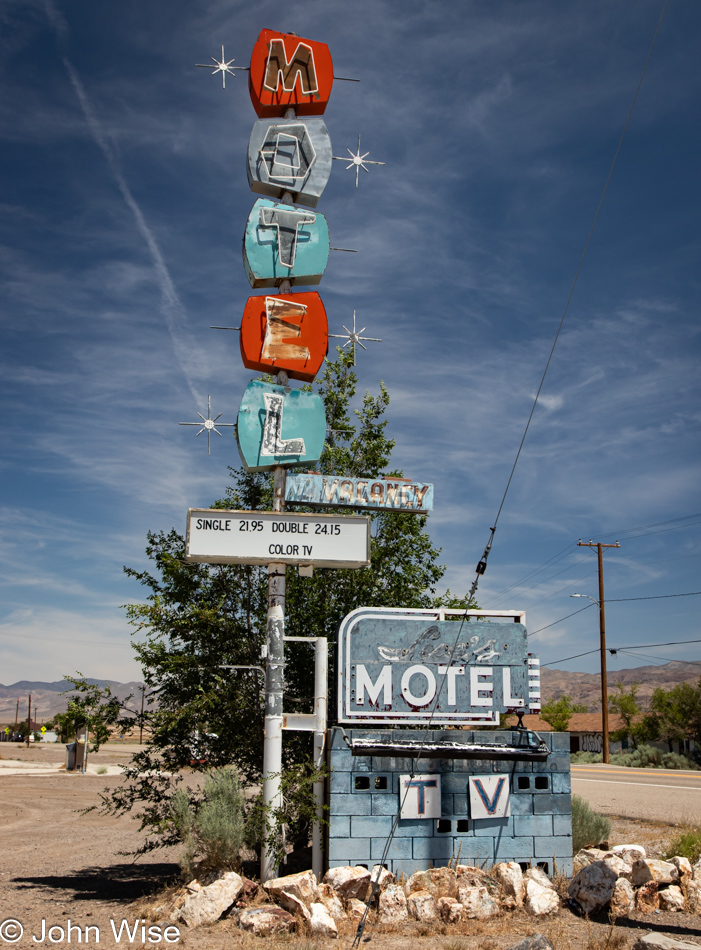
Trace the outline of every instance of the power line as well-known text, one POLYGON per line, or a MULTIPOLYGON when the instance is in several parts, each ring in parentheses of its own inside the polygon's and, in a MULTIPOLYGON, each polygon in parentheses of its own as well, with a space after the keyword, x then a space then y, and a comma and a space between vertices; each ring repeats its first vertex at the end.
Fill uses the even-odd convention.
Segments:
POLYGON ((595 603, 591 603, 570 614, 543 627, 539 628, 528 635, 530 637, 542 631, 560 623, 567 619, 592 607, 595 603))
POLYGON ((552 661, 549 663, 541 664, 541 667, 551 666, 555 663, 563 663, 573 659, 578 658, 600 652, 597 647, 596 649, 592 650, 565 658, 558 659, 557 661, 552 661))
POLYGON ((564 309, 526 425, 507 483, 492 530, 492 537, 498 523, 511 483, 549 368, 583 265, 592 237, 626 132, 628 128, 655 44, 669 1, 665 0, 664 4, 644 65, 614 156, 605 183, 585 244, 564 309))
POLYGON ((617 602, 626 602, 650 600, 666 599, 691 596, 696 596, 701 595, 701 591, 697 592, 680 593, 667 595, 660 595, 629 598, 620 598, 616 599, 612 598, 607 598, 606 603, 617 602))

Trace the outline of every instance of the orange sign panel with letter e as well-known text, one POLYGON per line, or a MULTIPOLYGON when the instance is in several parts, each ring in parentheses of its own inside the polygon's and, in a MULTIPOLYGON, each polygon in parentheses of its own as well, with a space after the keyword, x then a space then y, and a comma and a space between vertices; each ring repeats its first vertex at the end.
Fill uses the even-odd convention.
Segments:
POLYGON ((301 38, 293 34, 283 34, 267 29, 261 32, 253 48, 249 74, 249 90, 255 111, 260 118, 283 117, 287 108, 294 107, 298 116, 323 114, 329 99, 333 82, 333 66, 330 52, 326 44, 301 38))
POLYGON ((328 350, 328 323, 325 309, 319 294, 314 291, 286 296, 253 296, 248 299, 241 322, 240 341, 242 361, 246 368, 260 372, 273 373, 283 370, 292 378, 308 382, 313 381, 323 362, 328 350))

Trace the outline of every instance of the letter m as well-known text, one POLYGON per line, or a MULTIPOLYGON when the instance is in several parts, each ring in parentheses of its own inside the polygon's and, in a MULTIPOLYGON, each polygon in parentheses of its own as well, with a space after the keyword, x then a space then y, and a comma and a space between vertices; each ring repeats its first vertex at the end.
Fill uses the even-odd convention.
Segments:
POLYGON ((283 92, 292 93, 299 77, 300 92, 304 95, 312 95, 318 93, 318 86, 312 47, 300 42, 290 60, 287 60, 283 38, 270 39, 269 52, 263 87, 272 92, 278 92, 281 79, 283 92))
POLYGON ((369 704, 378 704, 380 691, 383 690, 383 704, 391 707, 392 687, 392 664, 383 666, 374 685, 364 664, 358 664, 356 672, 356 705, 365 705, 365 692, 367 692, 369 704))

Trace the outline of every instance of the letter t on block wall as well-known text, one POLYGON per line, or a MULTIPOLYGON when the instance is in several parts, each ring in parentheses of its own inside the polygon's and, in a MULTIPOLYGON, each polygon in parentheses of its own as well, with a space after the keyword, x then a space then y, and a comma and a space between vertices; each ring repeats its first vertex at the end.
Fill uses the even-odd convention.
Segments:
POLYGON ((400 819, 415 819, 419 818, 436 819, 441 817, 441 775, 433 775, 419 774, 414 776, 408 775, 399 775, 400 819))

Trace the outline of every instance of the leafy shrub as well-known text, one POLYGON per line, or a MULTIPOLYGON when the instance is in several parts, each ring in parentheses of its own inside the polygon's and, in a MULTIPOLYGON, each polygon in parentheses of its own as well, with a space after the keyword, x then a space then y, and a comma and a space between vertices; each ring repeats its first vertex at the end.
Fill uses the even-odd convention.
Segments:
POLYGON ((690 825, 683 828, 678 836, 669 842, 664 858, 669 859, 675 856, 682 856, 688 858, 692 865, 696 863, 701 856, 701 826, 696 826, 690 825))
POLYGON ((602 762, 602 753, 580 751, 571 754, 571 759, 572 763, 585 764, 599 763, 602 762))
POLYGON ((185 846, 180 861, 183 873, 189 878, 206 871, 237 870, 240 866, 240 852, 245 842, 244 799, 237 773, 231 769, 222 768, 212 772, 206 777, 201 801, 193 804, 187 791, 180 787, 171 798, 170 809, 173 823, 178 836, 185 846))
POLYGON ((611 822, 607 817, 594 811, 586 800, 577 795, 572 795, 572 812, 573 850, 575 854, 583 848, 596 846, 608 838, 611 830, 611 822))
POLYGON ((96 768, 96 774, 103 775, 103 774, 107 774, 108 770, 107 766, 101 765, 96 768))
POLYGON ((648 745, 642 745, 633 751, 617 753, 611 757, 611 764, 636 768, 660 768, 682 770, 699 770, 699 765, 687 756, 669 752, 665 752, 655 747, 648 745))

